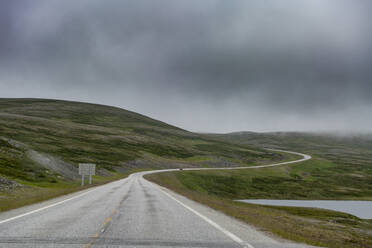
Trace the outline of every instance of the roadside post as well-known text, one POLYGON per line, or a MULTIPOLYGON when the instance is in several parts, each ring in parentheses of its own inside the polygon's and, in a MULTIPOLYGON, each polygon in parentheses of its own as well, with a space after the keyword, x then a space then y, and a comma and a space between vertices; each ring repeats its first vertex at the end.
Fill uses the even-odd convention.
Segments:
POLYGON ((95 171, 96 165, 91 163, 79 163, 79 174, 80 176, 81 174, 82 178, 81 186, 84 186, 85 175, 88 175, 89 177, 89 184, 93 183, 92 182, 92 175, 95 175, 95 171))

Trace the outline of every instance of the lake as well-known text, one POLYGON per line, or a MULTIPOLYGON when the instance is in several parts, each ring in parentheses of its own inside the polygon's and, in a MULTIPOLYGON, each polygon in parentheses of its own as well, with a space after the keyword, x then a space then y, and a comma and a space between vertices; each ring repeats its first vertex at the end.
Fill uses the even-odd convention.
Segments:
POLYGON ((266 205, 277 206, 283 206, 304 207, 319 208, 333 210, 348 213, 363 219, 372 219, 372 201, 353 201, 331 200, 268 200, 260 199, 258 200, 237 200, 239 201, 249 203, 266 205))

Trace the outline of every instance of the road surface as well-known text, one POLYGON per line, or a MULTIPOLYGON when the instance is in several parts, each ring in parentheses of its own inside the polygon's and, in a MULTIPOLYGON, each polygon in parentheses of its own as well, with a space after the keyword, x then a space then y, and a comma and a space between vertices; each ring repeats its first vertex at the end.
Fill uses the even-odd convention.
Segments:
MULTIPOLYGON (((82 247, 86 248, 93 247, 196 247, 231 248, 236 247, 259 248, 309 247, 301 244, 288 243, 288 241, 279 241, 247 225, 150 182, 144 179, 142 175, 155 172, 141 172, 132 174, 127 178, 97 187, 29 206, 1 213, 0 218, 0 247, 56 247, 82 247)), ((304 155, 304 159, 310 159, 308 155, 304 155)))

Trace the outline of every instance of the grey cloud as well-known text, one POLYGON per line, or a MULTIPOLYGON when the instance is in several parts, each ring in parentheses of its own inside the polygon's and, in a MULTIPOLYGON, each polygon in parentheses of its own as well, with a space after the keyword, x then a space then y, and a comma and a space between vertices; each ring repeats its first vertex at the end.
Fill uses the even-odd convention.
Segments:
POLYGON ((303 1, 293 0, 279 1, 211 0, 195 1, 147 0, 125 1, 72 0, 60 1, 49 0, 21 1, 6 0, 0 3, 0 50, 0 96, 49 97, 90 101, 115 105, 141 112, 188 129, 202 131, 275 130, 352 129, 372 131, 372 118, 355 123, 355 113, 365 113, 372 105, 372 57, 370 53, 372 44, 370 12, 372 5, 369 1, 325 0, 303 1))

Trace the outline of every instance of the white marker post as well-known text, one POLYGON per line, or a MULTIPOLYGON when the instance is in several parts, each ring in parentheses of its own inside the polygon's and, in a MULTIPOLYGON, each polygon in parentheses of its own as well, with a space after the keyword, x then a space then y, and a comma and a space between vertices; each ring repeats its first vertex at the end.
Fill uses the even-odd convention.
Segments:
POLYGON ((84 186, 85 175, 89 175, 89 184, 93 183, 92 182, 92 175, 95 175, 95 170, 96 166, 95 164, 87 163, 79 163, 79 175, 82 175, 82 181, 81 186, 84 186))

